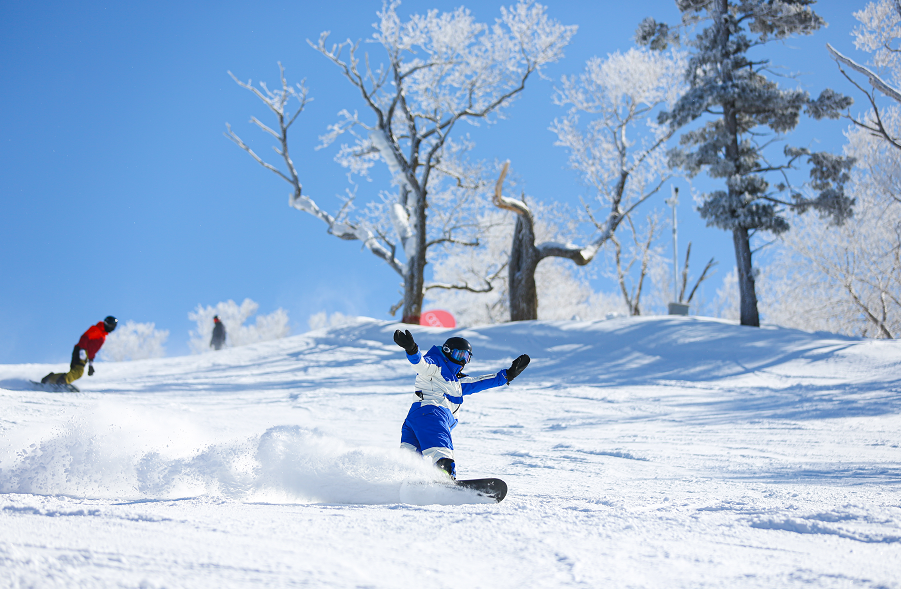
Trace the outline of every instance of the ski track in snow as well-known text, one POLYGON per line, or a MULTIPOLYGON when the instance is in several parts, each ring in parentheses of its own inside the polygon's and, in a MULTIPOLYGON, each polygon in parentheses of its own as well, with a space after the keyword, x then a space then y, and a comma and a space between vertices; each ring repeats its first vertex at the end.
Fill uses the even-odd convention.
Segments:
POLYGON ((591 322, 527 322, 458 330, 418 328, 413 333, 423 349, 459 333, 474 343, 473 375, 504 369, 519 353, 529 353, 533 362, 513 385, 466 398, 454 436, 459 477, 500 476, 511 490, 501 505, 445 485, 430 466, 397 448, 400 425, 412 400, 413 371, 390 337, 397 324, 370 320, 275 341, 195 356, 97 365, 97 375, 78 381, 82 394, 33 392, 28 382, 62 365, 0 365, 0 587, 691 587, 901 587, 901 344, 771 328, 753 329, 696 317, 650 317, 591 322))

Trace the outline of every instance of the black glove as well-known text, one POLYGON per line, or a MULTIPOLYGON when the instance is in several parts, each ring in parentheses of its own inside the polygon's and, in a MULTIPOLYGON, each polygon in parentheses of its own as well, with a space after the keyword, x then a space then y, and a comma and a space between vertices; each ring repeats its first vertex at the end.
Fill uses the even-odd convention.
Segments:
POLYGON ((511 367, 507 371, 506 375, 508 383, 512 382, 519 374, 523 372, 530 362, 530 357, 524 353, 512 362, 511 367))
POLYGON ((88 372, 88 376, 92 376, 93 375, 95 371, 92 363, 89 363, 88 372))
POLYGON ((394 334, 394 340, 396 344, 404 349, 407 354, 411 356, 416 354, 419 350, 418 346, 415 342, 411 333, 409 330, 402 331, 396 330, 394 334))

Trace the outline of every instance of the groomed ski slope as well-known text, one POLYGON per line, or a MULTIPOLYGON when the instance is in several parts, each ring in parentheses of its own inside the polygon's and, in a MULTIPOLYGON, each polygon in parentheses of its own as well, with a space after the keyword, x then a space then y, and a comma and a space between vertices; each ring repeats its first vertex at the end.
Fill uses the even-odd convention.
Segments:
POLYGON ((471 374, 495 372, 521 353, 531 354, 532 364, 512 385, 466 398, 454 436, 460 478, 500 476, 511 486, 507 499, 499 505, 441 486, 430 467, 397 449, 401 422, 413 398, 411 367, 391 337, 396 324, 362 318, 355 324, 216 353, 136 362, 97 363, 97 375, 80 380, 81 394, 33 392, 26 383, 63 365, 1 365, 0 381, 0 587, 263 587, 471 588, 576 587, 901 587, 901 344, 771 328, 756 329, 695 317, 649 317, 590 322, 526 322, 455 331, 420 328, 412 330, 423 349, 459 332, 475 345, 471 374))

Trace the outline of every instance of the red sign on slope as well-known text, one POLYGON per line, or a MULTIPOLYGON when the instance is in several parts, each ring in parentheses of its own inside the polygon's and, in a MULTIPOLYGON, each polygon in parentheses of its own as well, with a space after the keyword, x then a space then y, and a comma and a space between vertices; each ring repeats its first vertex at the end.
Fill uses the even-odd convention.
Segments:
POLYGON ((424 326, 437 327, 452 328, 456 326, 455 318, 448 312, 443 310, 429 310, 422 313, 420 317, 420 324, 424 326))

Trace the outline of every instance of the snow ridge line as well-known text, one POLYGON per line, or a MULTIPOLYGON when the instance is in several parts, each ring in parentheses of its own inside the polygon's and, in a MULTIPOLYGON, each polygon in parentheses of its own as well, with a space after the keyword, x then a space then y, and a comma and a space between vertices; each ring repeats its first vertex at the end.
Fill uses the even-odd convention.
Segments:
POLYGON ((772 518, 763 518, 751 522, 750 527, 757 529, 784 531, 800 534, 832 535, 851 540, 866 543, 885 543, 889 544, 901 542, 901 536, 885 536, 848 532, 839 529, 824 525, 820 522, 786 517, 780 519, 772 518))

